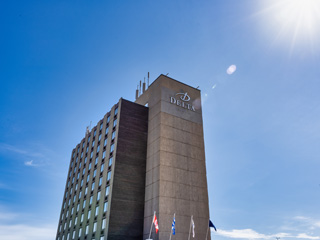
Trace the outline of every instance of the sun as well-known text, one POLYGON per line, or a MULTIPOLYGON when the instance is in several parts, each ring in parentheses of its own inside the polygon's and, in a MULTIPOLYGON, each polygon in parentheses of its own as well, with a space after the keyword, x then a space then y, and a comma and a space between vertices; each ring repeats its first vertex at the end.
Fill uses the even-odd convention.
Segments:
POLYGON ((312 45, 317 44, 320 40, 320 0, 265 0, 263 12, 268 14, 268 23, 276 30, 275 37, 279 40, 284 40, 291 44, 291 47, 303 43, 312 45))

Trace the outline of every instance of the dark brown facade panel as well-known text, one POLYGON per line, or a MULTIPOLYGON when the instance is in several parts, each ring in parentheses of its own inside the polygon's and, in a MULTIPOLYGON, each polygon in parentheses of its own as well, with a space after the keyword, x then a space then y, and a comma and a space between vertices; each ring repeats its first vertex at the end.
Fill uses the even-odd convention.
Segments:
POLYGON ((144 206, 145 188, 146 160, 147 137, 148 129, 148 108, 122 99, 121 104, 119 127, 115 165, 110 215, 108 235, 108 240, 141 240, 143 236, 144 206))

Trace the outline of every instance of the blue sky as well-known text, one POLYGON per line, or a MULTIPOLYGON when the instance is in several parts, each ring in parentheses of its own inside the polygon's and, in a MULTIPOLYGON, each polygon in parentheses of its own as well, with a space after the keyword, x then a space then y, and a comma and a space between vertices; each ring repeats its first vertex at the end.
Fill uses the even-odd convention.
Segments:
POLYGON ((151 81, 162 73, 202 90, 203 114, 211 218, 219 230, 211 235, 216 240, 240 239, 320 239, 320 120, 319 88, 320 36, 319 2, 315 0, 258 0, 237 0, 195 1, 191 0, 135 1, 12 1, 0 2, 0 82, 0 239, 12 240, 37 239, 45 240, 54 239, 56 231, 71 151, 84 136, 86 125, 96 124, 120 97, 133 101, 138 81, 146 77, 149 70, 151 81), (236 69, 231 75, 226 72, 230 65, 235 65, 236 69))

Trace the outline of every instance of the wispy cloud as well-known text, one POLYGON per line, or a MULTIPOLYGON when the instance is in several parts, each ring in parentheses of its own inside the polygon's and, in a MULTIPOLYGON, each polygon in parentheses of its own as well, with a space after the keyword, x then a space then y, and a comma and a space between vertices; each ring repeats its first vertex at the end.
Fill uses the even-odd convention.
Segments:
POLYGON ((304 227, 307 227, 312 230, 318 228, 320 228, 320 220, 318 219, 311 218, 309 217, 301 216, 297 216, 293 218, 295 219, 293 220, 296 220, 300 222, 300 224, 304 225, 304 227))
MULTIPOLYGON (((23 148, 20 148, 9 144, 1 143, 0 144, 0 152, 4 153, 8 153, 14 155, 14 156, 18 156, 17 159, 23 160, 25 166, 40 166, 47 165, 49 161, 48 157, 44 153, 37 151, 33 150, 31 147, 27 149, 23 148)), ((39 148, 42 149, 44 148, 39 148)))
POLYGON ((302 239, 320 239, 320 237, 316 237, 307 235, 307 234, 302 233, 298 235, 297 238, 302 239))
POLYGON ((22 224, 17 221, 24 221, 26 216, 13 212, 9 210, 4 206, 0 205, 0 239, 9 240, 31 240, 29 239, 38 240, 51 240, 55 238, 56 232, 56 224, 44 224, 46 225, 40 224, 41 225, 35 224, 22 224))
POLYGON ((34 167, 39 165, 37 164, 35 164, 33 160, 29 160, 31 161, 26 161, 25 160, 24 165, 29 166, 33 166, 34 167))
POLYGON ((252 229, 236 229, 228 230, 218 229, 217 233, 212 230, 211 230, 213 234, 217 234, 224 237, 238 239, 274 239, 277 237, 283 238, 302 239, 313 239, 315 240, 320 239, 320 237, 316 236, 312 236, 308 234, 304 233, 295 234, 285 233, 268 234, 260 233, 252 229))
POLYGON ((32 226, 20 224, 16 224, 18 225, 0 225, 0 239, 11 240, 31 240, 29 239, 38 240, 51 240, 55 238, 56 231, 56 227, 54 226, 47 225, 41 226, 32 226))

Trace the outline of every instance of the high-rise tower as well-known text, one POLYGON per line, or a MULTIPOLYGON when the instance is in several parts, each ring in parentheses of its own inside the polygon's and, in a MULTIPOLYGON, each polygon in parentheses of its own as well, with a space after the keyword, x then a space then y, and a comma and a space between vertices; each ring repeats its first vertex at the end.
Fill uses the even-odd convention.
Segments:
POLYGON ((190 219, 192 215, 195 225, 196 238, 205 239, 209 217, 208 198, 203 135, 202 115, 200 91, 166 76, 160 75, 139 97, 138 93, 135 103, 121 99, 85 137, 73 150, 66 185, 56 239, 61 240, 82 239, 108 240, 119 239, 144 239, 148 238, 154 210, 156 211, 159 224, 159 232, 152 231, 152 239, 169 239, 173 214, 176 213, 176 234, 172 239, 182 240, 188 238, 190 227, 190 219))

